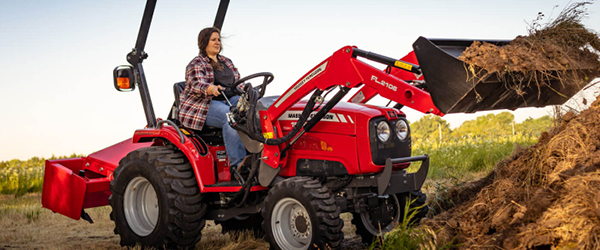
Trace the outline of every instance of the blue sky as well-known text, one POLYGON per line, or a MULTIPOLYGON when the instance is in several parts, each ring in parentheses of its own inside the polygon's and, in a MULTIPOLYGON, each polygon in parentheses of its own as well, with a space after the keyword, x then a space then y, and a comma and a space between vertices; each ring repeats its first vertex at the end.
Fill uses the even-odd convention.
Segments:
MULTIPOLYGON (((144 0, 126 1, 79 1, 57 0, 51 1, 29 0, 14 1, 0 0, 0 114, 4 119, 0 131, 3 142, 0 146, 0 160, 25 159, 35 156, 67 155, 73 153, 88 154, 130 137, 135 130, 143 127, 146 123, 138 91, 126 93, 117 92, 112 85, 112 70, 115 66, 126 63, 125 56, 134 45, 145 4, 144 0)), ((382 0, 360 1, 232 1, 224 23, 224 54, 232 59, 243 75, 266 71, 275 73, 275 80, 269 87, 266 95, 279 95, 305 73, 336 50, 346 45, 355 45, 362 49, 393 57, 401 57, 412 50, 411 44, 419 36, 442 38, 509 39, 527 33, 527 23, 535 18, 538 12, 556 15, 569 1, 386 1, 382 0)), ((197 53, 196 37, 201 28, 212 25, 219 1, 158 1, 145 51, 149 54, 144 66, 157 117, 165 118, 173 101, 172 84, 184 79, 184 68, 197 53)), ((594 30, 600 30, 600 6, 595 4, 589 7, 590 17, 583 22, 594 30)), ((537 117, 547 114, 547 109, 527 109, 514 112, 518 122, 530 116, 537 117)), ((482 114, 459 114, 443 117, 454 126, 482 114)), ((407 109, 408 120, 415 122, 422 115, 407 109)))

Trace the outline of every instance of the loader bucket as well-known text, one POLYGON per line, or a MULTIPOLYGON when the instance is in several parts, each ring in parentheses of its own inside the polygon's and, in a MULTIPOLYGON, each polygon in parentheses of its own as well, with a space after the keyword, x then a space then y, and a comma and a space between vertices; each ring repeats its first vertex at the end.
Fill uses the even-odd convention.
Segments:
MULTIPOLYGON (((502 76, 495 73, 474 75, 468 72, 468 65, 458 59, 462 52, 474 42, 473 40, 428 39, 420 36, 413 44, 413 48, 422 71, 429 92, 435 106, 444 113, 470 113, 487 110, 508 109, 513 110, 524 107, 544 107, 550 105, 562 105, 588 83, 582 83, 577 86, 570 85, 566 86, 556 78, 558 71, 543 72, 548 76, 545 80, 547 85, 530 84, 516 92, 511 86, 519 85, 515 78, 502 76)), ((586 74, 592 75, 592 70, 576 70, 584 80, 586 74)), ((511 41, 492 41, 480 40, 500 46, 507 44, 511 41)))

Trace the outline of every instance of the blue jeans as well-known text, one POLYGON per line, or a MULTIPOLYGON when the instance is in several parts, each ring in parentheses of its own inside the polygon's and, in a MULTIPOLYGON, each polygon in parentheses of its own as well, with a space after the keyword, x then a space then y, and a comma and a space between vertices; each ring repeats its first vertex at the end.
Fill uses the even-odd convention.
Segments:
MULTIPOLYGON (((229 106, 225 100, 211 100, 205 123, 205 125, 222 128, 222 132, 226 150, 230 165, 231 166, 240 164, 243 159, 246 155, 246 150, 236 130, 229 125, 226 117, 226 113, 229 113, 229 106)), ((229 100, 233 106, 237 105, 240 97, 241 96, 237 95, 230 98, 229 100)))

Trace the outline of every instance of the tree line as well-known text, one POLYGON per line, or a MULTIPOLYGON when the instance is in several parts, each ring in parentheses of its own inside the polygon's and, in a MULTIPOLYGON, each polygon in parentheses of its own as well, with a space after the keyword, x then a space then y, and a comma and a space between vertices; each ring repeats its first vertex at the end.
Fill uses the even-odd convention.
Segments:
POLYGON ((49 158, 37 157, 33 157, 27 160, 22 160, 16 159, 5 161, 0 161, 0 169, 9 168, 27 168, 44 166, 46 160, 62 159, 67 158, 73 158, 82 157, 82 155, 79 155, 74 153, 69 156, 57 156, 53 155, 49 158))
POLYGON ((541 133, 548 130, 554 124, 554 120, 548 115, 535 119, 529 118, 520 123, 515 123, 513 114, 507 111, 496 114, 489 114, 480 116, 473 120, 466 121, 455 129, 451 129, 447 121, 438 116, 432 115, 427 115, 415 122, 410 124, 412 139, 416 140, 441 141, 462 139, 467 138, 475 138, 486 139, 519 135, 535 137, 539 137, 541 133))

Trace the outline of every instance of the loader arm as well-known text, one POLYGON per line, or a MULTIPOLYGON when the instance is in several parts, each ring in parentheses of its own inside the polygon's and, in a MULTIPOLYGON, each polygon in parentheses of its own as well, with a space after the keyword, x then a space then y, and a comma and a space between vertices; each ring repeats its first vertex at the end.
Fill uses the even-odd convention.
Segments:
MULTIPOLYGON (((408 71, 404 69, 396 67, 389 66, 383 71, 392 75, 407 83, 417 86, 421 83, 421 86, 425 86, 422 73, 417 73, 408 71)), ((372 98, 378 95, 375 89, 372 88, 367 85, 363 85, 348 101, 354 103, 365 103, 369 102, 372 98)), ((414 65, 418 65, 419 63, 413 50, 399 60, 402 62, 410 63, 414 65)), ((427 92, 427 88, 425 91, 427 92)))
MULTIPOLYGON (((280 138, 276 131, 278 120, 282 114, 300 100, 316 90, 323 91, 339 85, 342 89, 322 109, 332 108, 351 88, 364 86, 362 89, 377 93, 381 96, 424 113, 429 113, 443 116, 444 114, 435 107, 429 93, 402 80, 395 76, 378 69, 358 59, 360 57, 386 64, 393 67, 420 74, 419 66, 358 49, 353 46, 347 46, 338 50, 331 56, 316 66, 295 83, 265 111, 260 111, 262 131, 266 138, 280 138)), ((266 142, 263 152, 263 162, 276 169, 280 164, 281 147, 266 142)), ((305 124, 297 124, 304 127, 291 141, 292 143, 305 132, 309 130, 321 117, 317 115, 305 124)))
MULTIPOLYGON (((386 98, 424 113, 430 113, 442 116, 445 115, 435 107, 429 93, 412 85, 393 75, 376 68, 356 58, 363 54, 368 53, 373 56, 373 53, 363 51, 353 46, 347 46, 340 49, 306 74, 282 95, 267 111, 268 117, 275 121, 290 107, 316 89, 324 90, 337 85, 352 88, 364 86, 386 98)), ((389 58, 385 59, 392 61, 391 66, 399 65, 406 62, 389 58)), ((400 68, 409 71, 411 71, 404 68, 400 68)))

